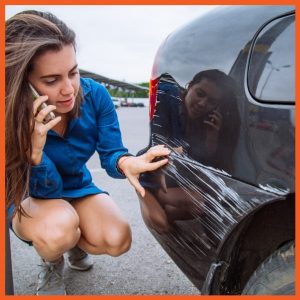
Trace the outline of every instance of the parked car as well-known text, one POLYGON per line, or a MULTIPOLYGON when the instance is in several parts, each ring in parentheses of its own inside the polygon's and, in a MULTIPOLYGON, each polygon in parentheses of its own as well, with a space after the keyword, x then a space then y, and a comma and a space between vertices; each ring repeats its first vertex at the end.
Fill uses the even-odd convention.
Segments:
POLYGON ((138 107, 145 107, 145 104, 142 102, 137 102, 136 105, 138 107))
POLYGON ((127 99, 121 101, 121 106, 124 107, 129 107, 130 105, 130 104, 127 99))
POLYGON ((164 144, 172 150, 167 166, 157 171, 144 174, 139 178, 146 190, 146 196, 140 199, 141 212, 145 223, 153 235, 177 265, 203 294, 295 294, 295 264, 294 255, 295 223, 295 153, 294 148, 295 126, 295 40, 295 11, 293 6, 273 6, 222 6, 200 17, 169 35, 160 47, 155 58, 150 85, 150 143, 140 154, 155 144, 164 144))
POLYGON ((116 98, 112 97, 112 100, 114 104, 114 106, 116 109, 120 107, 120 100, 116 98))
POLYGON ((122 101, 121 102, 121 106, 124 107, 143 107, 145 106, 143 102, 135 102, 132 100, 129 102, 128 100, 124 100, 122 101))

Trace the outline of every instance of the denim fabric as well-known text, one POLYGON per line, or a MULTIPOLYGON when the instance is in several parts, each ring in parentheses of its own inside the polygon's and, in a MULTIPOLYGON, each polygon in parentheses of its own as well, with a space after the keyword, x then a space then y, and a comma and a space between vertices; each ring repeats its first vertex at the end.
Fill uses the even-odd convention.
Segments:
POLYGON ((92 194, 102 193, 103 191, 92 182, 92 177, 85 164, 97 150, 100 158, 101 165, 111 177, 118 178, 125 178, 116 167, 117 161, 120 156, 129 152, 123 145, 118 121, 114 106, 110 96, 106 89, 100 84, 91 79, 81 78, 80 81, 83 92, 84 100, 81 106, 81 112, 79 117, 71 120, 64 136, 62 136, 51 130, 48 133, 41 163, 37 166, 32 166, 29 187, 29 195, 36 198, 77 198, 92 194))

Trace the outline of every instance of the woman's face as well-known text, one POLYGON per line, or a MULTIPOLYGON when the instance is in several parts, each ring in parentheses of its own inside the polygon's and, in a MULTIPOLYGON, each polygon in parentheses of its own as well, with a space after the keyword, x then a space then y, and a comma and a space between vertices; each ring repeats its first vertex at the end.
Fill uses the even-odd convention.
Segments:
POLYGON ((67 45, 58 51, 50 50, 35 58, 33 62, 33 68, 28 77, 29 81, 38 92, 41 95, 47 95, 48 99, 47 103, 57 106, 55 112, 58 114, 64 114, 69 112, 73 109, 80 85, 78 68, 77 64, 75 51, 73 45, 67 45))
POLYGON ((204 78, 199 82, 190 87, 185 98, 185 104, 189 118, 194 119, 201 118, 209 114, 217 108, 222 99, 222 92, 214 82, 208 79, 204 78))

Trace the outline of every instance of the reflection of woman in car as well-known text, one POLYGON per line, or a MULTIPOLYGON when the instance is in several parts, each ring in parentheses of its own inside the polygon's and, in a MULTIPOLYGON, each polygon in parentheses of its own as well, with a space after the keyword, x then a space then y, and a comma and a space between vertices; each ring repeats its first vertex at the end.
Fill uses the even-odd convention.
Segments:
POLYGON ((168 80, 167 83, 163 78, 158 85, 158 103, 152 127, 152 133, 160 139, 164 138, 166 143, 175 148, 180 152, 183 151, 190 157, 204 164, 224 170, 230 174, 233 170, 232 160, 239 132, 238 130, 240 121, 236 101, 236 91, 234 82, 231 77, 218 70, 214 69, 200 72, 196 74, 183 92, 175 81, 168 80))
MULTIPOLYGON (((224 170, 230 174, 233 170, 233 156, 239 132, 239 114, 238 114, 235 84, 232 78, 218 70, 214 69, 200 72, 196 74, 188 85, 186 90, 182 89, 170 75, 163 75, 158 84, 158 95, 156 111, 152 126, 153 140, 158 143, 165 143, 179 153, 208 166, 224 170)), ((188 182, 181 182, 185 188, 179 187, 172 178, 174 174, 162 176, 162 173, 156 172, 157 176, 152 177, 153 185, 148 187, 148 202, 141 201, 143 215, 150 225, 158 231, 166 231, 173 221, 199 217, 203 212, 203 202, 207 206, 209 202, 205 200, 207 195, 214 196, 214 188, 202 187, 200 192, 192 187, 193 182, 199 187, 198 176, 189 176, 188 182)), ((186 174, 187 168, 183 162, 174 160, 175 167, 177 174, 186 174)))
POLYGON ((235 84, 231 77, 218 70, 207 70, 196 74, 190 83, 184 96, 184 107, 187 115, 185 128, 186 138, 189 145, 191 156, 202 163, 225 170, 226 172, 231 173, 233 168, 233 164, 232 160, 238 136, 239 120, 239 114, 237 109, 235 84))

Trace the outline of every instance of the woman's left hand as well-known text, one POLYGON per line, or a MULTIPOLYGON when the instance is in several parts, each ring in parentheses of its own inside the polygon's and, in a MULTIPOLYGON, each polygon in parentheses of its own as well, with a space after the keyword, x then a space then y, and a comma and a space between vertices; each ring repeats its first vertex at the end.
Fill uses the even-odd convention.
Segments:
POLYGON ((163 145, 158 145, 150 148, 147 152, 142 155, 136 157, 134 156, 127 156, 121 157, 118 163, 118 168, 123 171, 123 172, 135 189, 139 192, 143 198, 145 194, 145 189, 141 185, 138 180, 141 173, 155 170, 168 163, 168 158, 164 158, 158 161, 152 161, 156 158, 163 157, 167 157, 171 151, 163 145))

